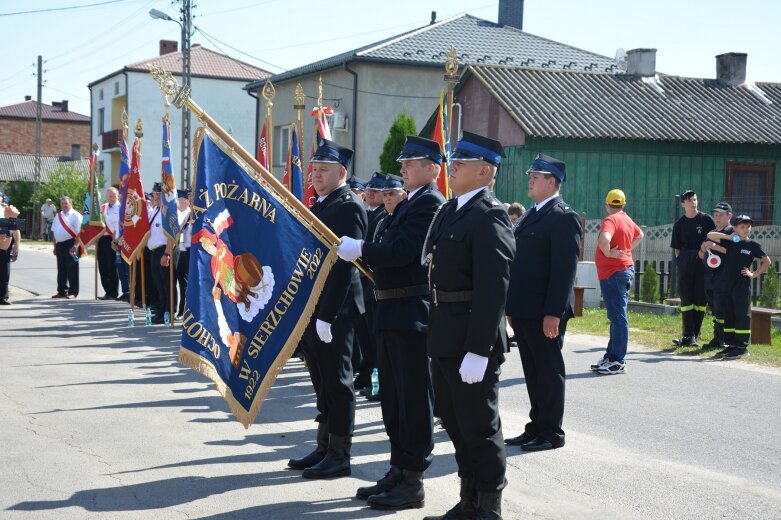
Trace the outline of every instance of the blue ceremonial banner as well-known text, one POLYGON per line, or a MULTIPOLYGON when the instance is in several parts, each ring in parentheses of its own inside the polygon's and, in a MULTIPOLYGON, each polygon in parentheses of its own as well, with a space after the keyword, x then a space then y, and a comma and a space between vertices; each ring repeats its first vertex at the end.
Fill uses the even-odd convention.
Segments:
POLYGON ((294 124, 291 135, 290 153, 288 160, 288 172, 290 172, 290 192, 299 200, 303 200, 303 174, 301 164, 302 164, 300 150, 298 132, 294 124))
POLYGON ((115 236, 115 240, 119 241, 123 234, 124 228, 125 208, 127 196, 127 180, 130 172, 129 155, 127 144, 127 130, 123 128, 122 137, 118 142, 118 146, 120 150, 120 166, 119 170, 120 190, 120 201, 118 227, 117 233, 115 236))
POLYGON ((170 242, 174 243, 178 243, 180 229, 177 210, 178 196, 171 163, 170 136, 170 120, 167 113, 163 120, 162 158, 161 179, 162 192, 161 197, 162 229, 170 242))
POLYGON ((313 313, 317 300, 336 257, 328 242, 296 211, 291 210, 284 197, 267 184, 210 130, 202 128, 196 133, 195 146, 196 165, 192 193, 192 240, 180 362, 211 379, 237 418, 246 428, 253 422, 266 395, 280 371, 295 349, 313 313))

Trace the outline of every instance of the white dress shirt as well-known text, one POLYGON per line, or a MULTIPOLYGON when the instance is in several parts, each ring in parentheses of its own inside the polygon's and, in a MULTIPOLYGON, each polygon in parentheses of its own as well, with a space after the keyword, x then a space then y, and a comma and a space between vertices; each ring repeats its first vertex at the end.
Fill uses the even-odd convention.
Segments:
POLYGON ((150 233, 146 248, 152 250, 156 249, 167 244, 167 238, 162 228, 162 212, 159 206, 151 209, 150 217, 154 216, 150 221, 150 233))
POLYGON ((487 188, 484 186, 466 193, 457 197, 457 207, 456 211, 460 210, 462 206, 468 202, 469 200, 482 191, 487 188))
MULTIPOLYGON (((80 233, 82 221, 82 215, 71 207, 71 210, 66 213, 60 212, 65 223, 69 227, 71 231, 77 235, 80 233)), ((52 226, 52 232, 56 242, 63 242, 74 238, 65 229, 60 222, 59 216, 56 216, 53 221, 52 226)))
POLYGON ((119 217, 119 211, 120 207, 118 203, 111 205, 105 202, 102 206, 107 232, 113 237, 115 236, 118 229, 119 217))
POLYGON ((541 208, 551 200, 559 196, 561 194, 557 193, 553 195, 536 204, 535 205, 536 211, 540 211, 541 208))
POLYGON ((192 229, 189 221, 191 210, 188 206, 184 211, 179 211, 178 214, 179 224, 181 232, 179 238, 179 251, 186 251, 191 246, 192 234, 192 229))

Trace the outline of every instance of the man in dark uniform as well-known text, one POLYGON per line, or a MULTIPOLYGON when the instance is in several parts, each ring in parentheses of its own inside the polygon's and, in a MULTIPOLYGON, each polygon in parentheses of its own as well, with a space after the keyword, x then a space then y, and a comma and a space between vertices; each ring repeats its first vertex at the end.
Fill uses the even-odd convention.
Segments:
POLYGON ((515 244, 508 215, 503 206, 486 190, 501 163, 503 148, 498 141, 465 131, 452 155, 450 185, 457 198, 443 205, 432 222, 424 247, 424 254, 428 264, 432 306, 430 310, 427 344, 431 363, 433 389, 442 423, 453 442, 461 485, 461 501, 443 516, 425 517, 430 520, 445 518, 501 519, 501 495, 506 483, 506 463, 498 399, 498 378, 508 343, 504 308, 515 244))
POLYGON ((179 303, 176 317, 181 318, 184 314, 186 303, 186 299, 189 271, 190 248, 192 239, 192 228, 190 224, 190 219, 191 211, 189 202, 190 190, 186 189, 177 189, 178 201, 177 200, 178 213, 178 220, 180 228, 179 242, 177 250, 178 252, 175 267, 175 272, 179 289, 179 303))
POLYGON ((151 291, 149 300, 152 311, 152 324, 164 324, 164 316, 167 312, 170 319, 173 315, 172 311, 176 306, 176 293, 173 294, 173 309, 170 301, 171 295, 169 279, 170 275, 170 265, 172 261, 172 245, 164 233, 162 227, 162 215, 160 202, 162 187, 162 183, 153 183, 153 207, 150 218, 150 230, 145 253, 149 258, 151 285, 151 291))
MULTIPOLYGON (((299 459, 291 459, 287 464, 293 469, 304 469, 304 478, 326 478, 350 475, 350 454, 351 438, 354 429, 355 399, 353 384, 352 353, 355 315, 363 311, 363 298, 357 269, 351 263, 339 260, 331 269, 310 323, 303 335, 301 345, 317 397, 318 416, 317 447, 311 454, 299 459)), ((346 236, 357 239, 364 239, 368 218, 362 203, 347 185, 347 169, 353 154, 351 150, 323 138, 311 160, 313 186, 319 198, 310 210, 338 236, 346 236)))
MULTIPOLYGON (((727 250, 716 242, 706 239, 701 246, 701 251, 704 255, 705 267, 704 281, 707 305, 711 309, 713 324, 713 338, 705 347, 715 349, 722 349, 726 342, 724 331, 725 296, 724 271, 723 267, 727 250)), ((718 202, 712 212, 712 217, 716 226, 714 230, 730 236, 734 230, 730 222, 732 218, 732 208, 727 202, 718 202)))
POLYGON ((567 322, 573 315, 572 309, 574 298, 573 287, 578 263, 581 232, 581 219, 564 201, 559 193, 561 183, 566 180, 566 167, 564 162, 539 153, 528 170, 528 194, 536 205, 525 213, 515 230, 517 254, 513 262, 506 308, 518 345, 531 406, 530 417, 523 434, 507 440, 507 444, 518 445, 525 451, 538 451, 562 447, 566 441, 562 428, 565 392, 565 367, 561 351, 567 322))
MULTIPOLYGON (((376 365, 376 342, 372 332, 376 301, 374 295, 374 284, 366 276, 361 276, 362 287, 365 311, 356 327, 356 334, 359 338, 361 353, 361 359, 360 364, 355 371, 357 373, 354 384, 356 390, 371 389, 371 374, 376 365)), ((368 222, 366 237, 366 242, 372 242, 377 225, 387 214, 382 201, 382 192, 385 176, 379 172, 375 172, 367 184, 364 199, 366 207, 368 222)))
POLYGON ((374 485, 357 489, 357 497, 368 500, 368 506, 377 509, 400 509, 422 507, 424 502, 423 473, 431 465, 433 445, 433 399, 429 362, 426 347, 426 338, 430 302, 426 268, 420 262, 425 237, 434 215, 444 201, 435 184, 444 158, 437 142, 417 136, 408 136, 399 158, 404 187, 409 193, 382 222, 382 237, 372 242, 363 242, 344 237, 338 250, 340 258, 350 261, 360 257, 372 267, 375 275, 377 307, 374 329, 378 344, 378 367, 383 421, 391 443, 390 470, 374 485))
POLYGON ((692 190, 686 190, 680 196, 681 204, 686 213, 674 223, 670 247, 674 249, 678 271, 679 291, 681 302, 681 313, 683 325, 683 336, 679 339, 674 339, 673 343, 680 346, 697 346, 702 322, 706 311, 706 294, 705 296, 703 254, 700 250, 702 244, 706 239, 707 233, 715 229, 715 224, 711 216, 698 211, 698 202, 696 193, 692 190))

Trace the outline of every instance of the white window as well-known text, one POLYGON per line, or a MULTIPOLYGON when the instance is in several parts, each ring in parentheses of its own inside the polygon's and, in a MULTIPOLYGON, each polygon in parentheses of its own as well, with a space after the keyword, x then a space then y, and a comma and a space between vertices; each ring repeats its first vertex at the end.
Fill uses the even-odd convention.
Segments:
POLYGON ((103 108, 99 108, 97 118, 98 134, 103 134, 105 130, 104 123, 105 109, 103 108))
POLYGON ((290 124, 285 125, 276 126, 274 130, 274 135, 273 150, 274 148, 273 163, 274 166, 282 166, 286 165, 288 149, 290 141, 291 129, 290 124))
POLYGON ((120 90, 119 89, 119 81, 115 82, 115 87, 114 91, 115 95, 119 95, 120 90))
POLYGON ((104 98, 104 91, 101 87, 101 89, 99 89, 99 100, 103 100, 104 98))

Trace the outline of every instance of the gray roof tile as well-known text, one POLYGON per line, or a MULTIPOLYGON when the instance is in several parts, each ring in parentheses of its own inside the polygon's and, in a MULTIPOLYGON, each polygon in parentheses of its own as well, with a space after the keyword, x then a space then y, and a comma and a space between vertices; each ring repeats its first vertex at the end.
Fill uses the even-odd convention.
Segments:
MULTIPOLYGON (((0 182, 4 182, 25 181, 34 182, 35 178, 35 155, 4 152, 0 152, 0 182)), ((56 170, 59 166, 64 165, 72 166, 84 173, 85 181, 89 171, 89 162, 87 158, 77 161, 63 160, 59 157, 55 156, 41 156, 41 182, 48 182, 50 173, 56 170)))

